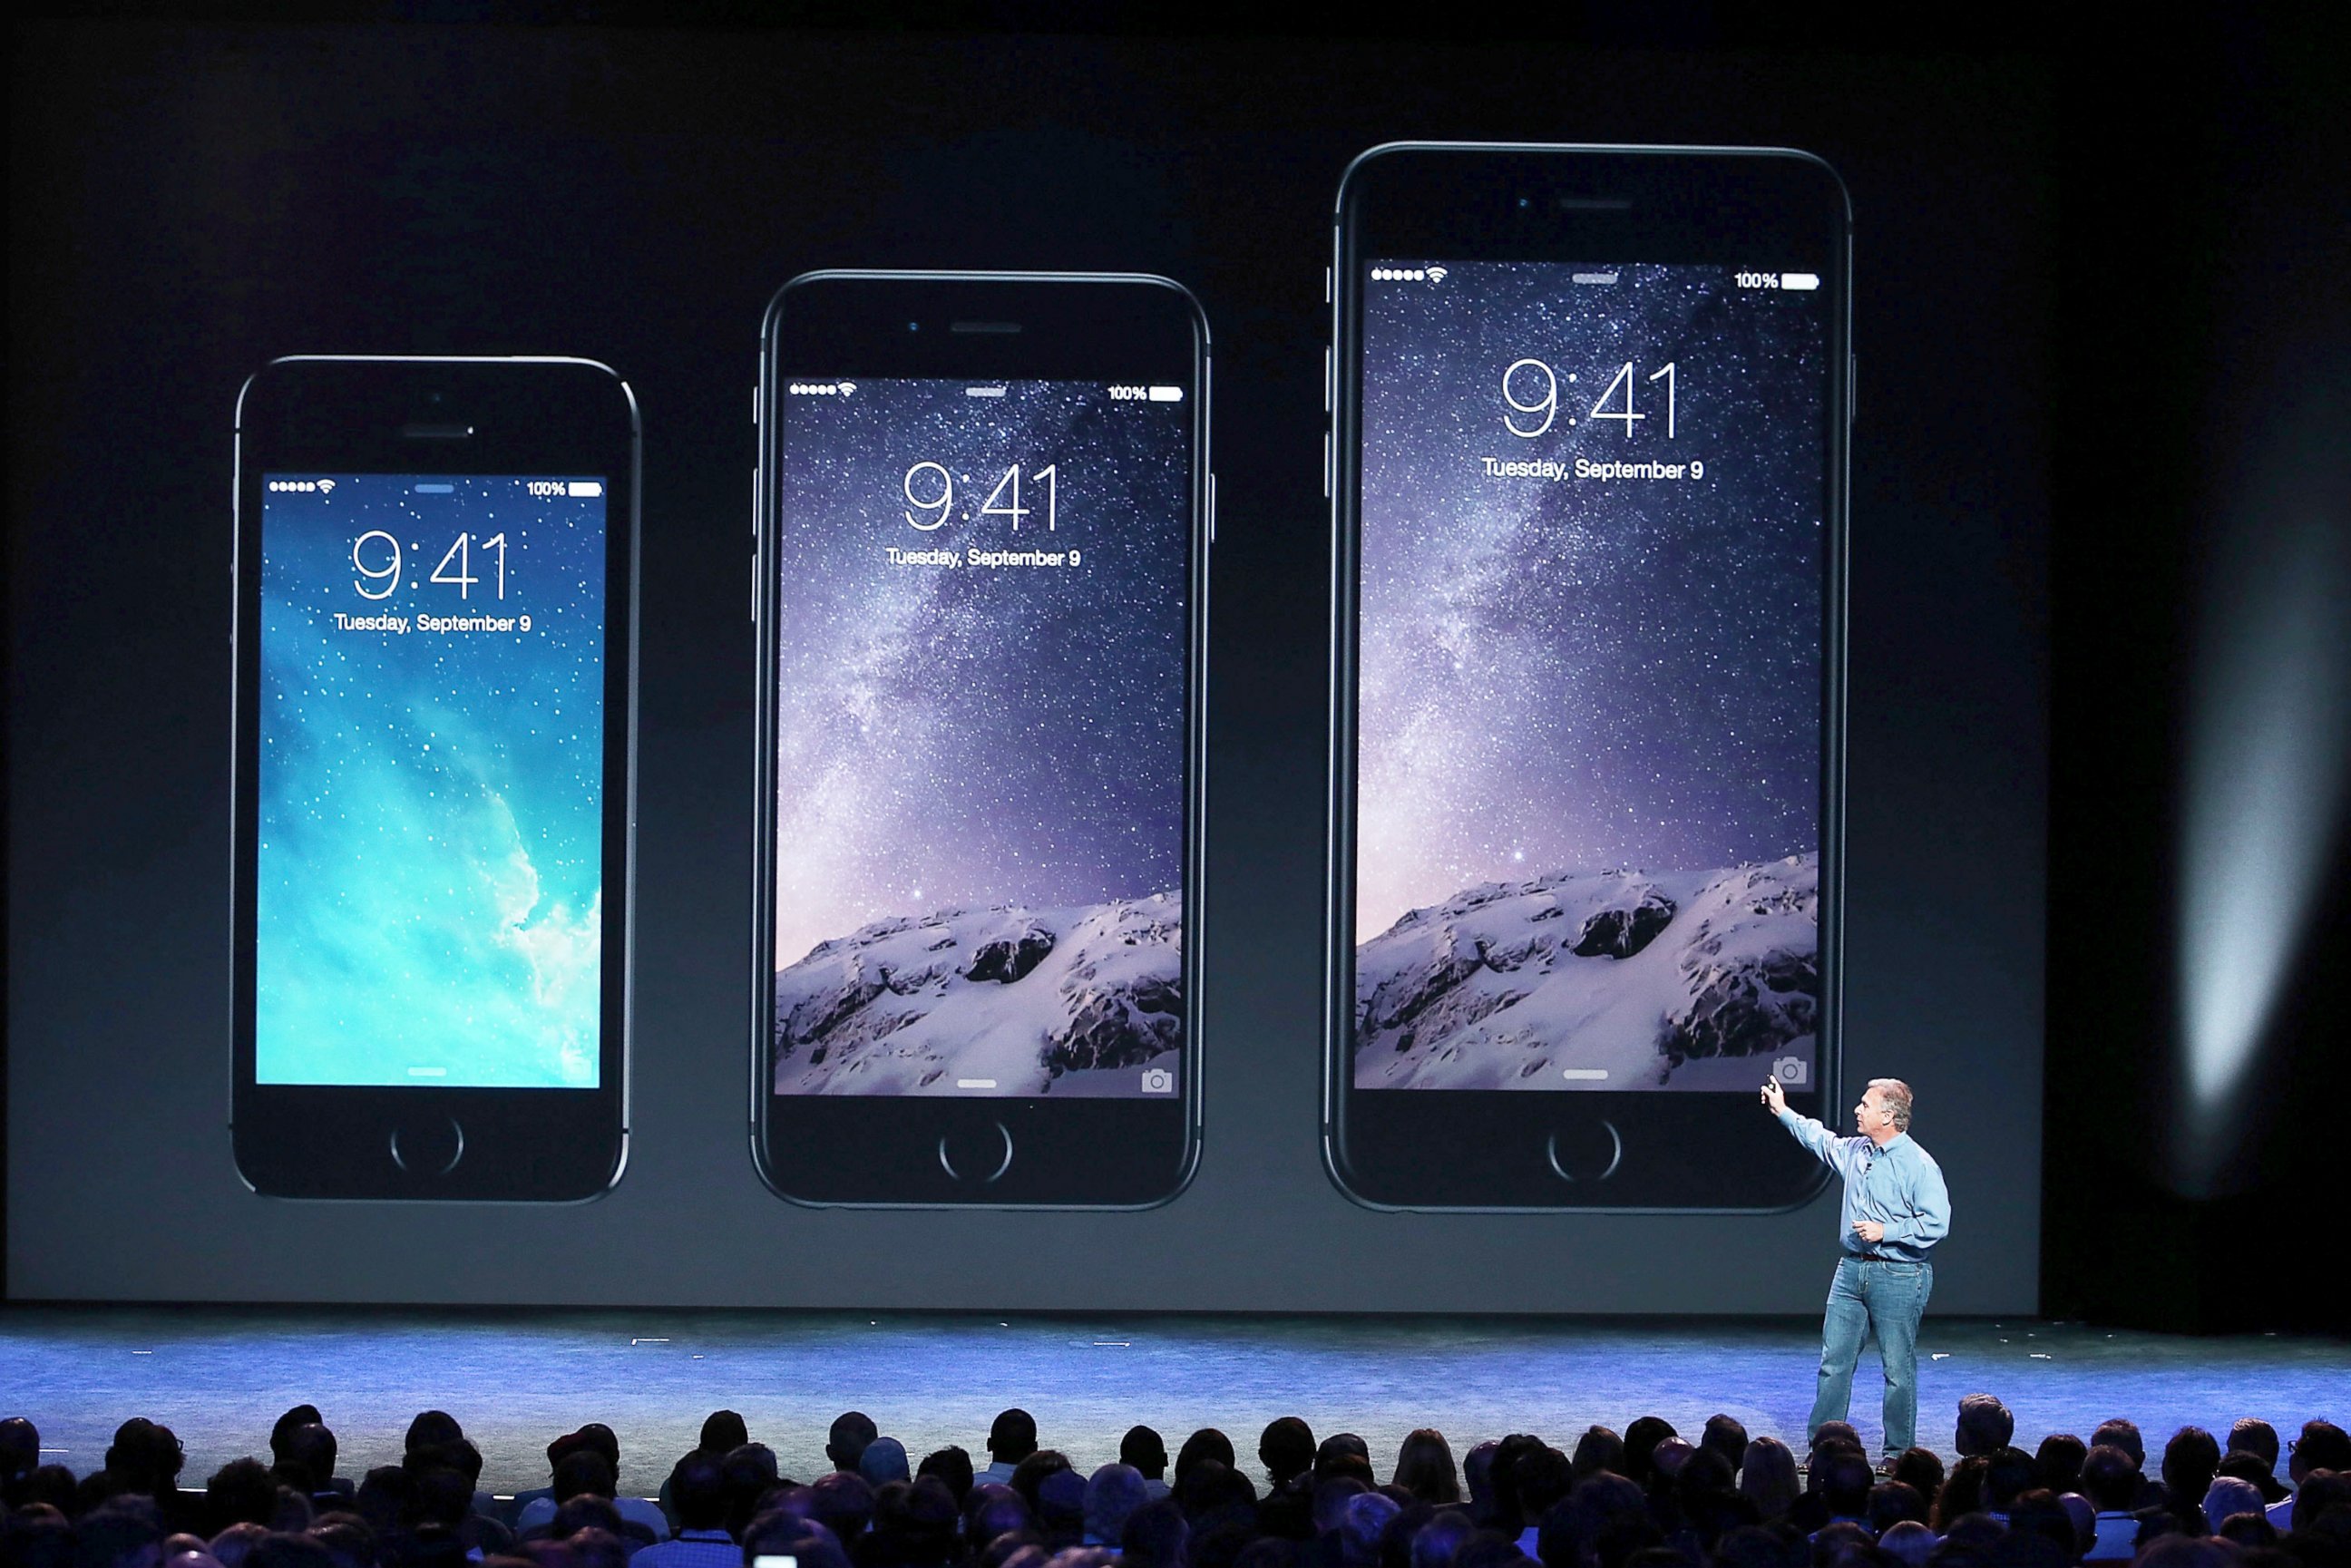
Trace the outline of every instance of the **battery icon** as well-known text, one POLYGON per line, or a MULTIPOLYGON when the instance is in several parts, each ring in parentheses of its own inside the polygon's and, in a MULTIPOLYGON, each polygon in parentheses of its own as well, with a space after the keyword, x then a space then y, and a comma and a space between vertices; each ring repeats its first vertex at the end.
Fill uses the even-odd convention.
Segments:
POLYGON ((1783 290, 1802 291, 1817 290, 1820 286, 1819 275, 1805 272, 1783 272, 1781 276, 1781 286, 1783 290))
POLYGON ((1182 387, 1174 385, 1154 385, 1148 388, 1149 402, 1181 402, 1184 395, 1182 387))
POLYGON ((598 481, 572 481, 568 484, 568 495, 572 497, 601 497, 603 494, 603 485, 598 481))

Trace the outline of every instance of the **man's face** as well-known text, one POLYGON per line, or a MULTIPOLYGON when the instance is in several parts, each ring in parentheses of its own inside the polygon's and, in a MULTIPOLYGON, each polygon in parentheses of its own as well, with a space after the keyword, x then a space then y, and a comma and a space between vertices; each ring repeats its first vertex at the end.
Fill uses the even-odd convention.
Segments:
POLYGON ((1857 1131, 1863 1135, 1877 1139, 1894 1129, 1894 1120, 1880 1092, 1873 1089, 1866 1092, 1855 1109, 1857 1131))

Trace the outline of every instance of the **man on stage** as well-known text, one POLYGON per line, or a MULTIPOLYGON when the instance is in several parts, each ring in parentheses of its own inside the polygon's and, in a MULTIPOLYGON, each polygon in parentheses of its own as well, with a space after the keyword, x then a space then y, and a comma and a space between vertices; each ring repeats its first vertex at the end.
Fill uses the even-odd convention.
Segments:
POLYGON ((1854 1374, 1865 1338, 1874 1332, 1879 1344, 1886 1385, 1883 1405, 1884 1451, 1888 1459, 1914 1445, 1917 1410, 1916 1347, 1917 1328, 1933 1283, 1928 1252, 1949 1230, 1949 1198, 1937 1162, 1907 1134, 1913 1103, 1912 1090, 1899 1079, 1874 1079, 1855 1111, 1858 1135, 1840 1138, 1818 1121, 1792 1113, 1777 1080, 1764 1082, 1761 1101, 1797 1140, 1844 1178, 1840 1259, 1827 1300, 1817 1396, 1807 1425, 1808 1440, 1824 1422, 1847 1416, 1854 1374))

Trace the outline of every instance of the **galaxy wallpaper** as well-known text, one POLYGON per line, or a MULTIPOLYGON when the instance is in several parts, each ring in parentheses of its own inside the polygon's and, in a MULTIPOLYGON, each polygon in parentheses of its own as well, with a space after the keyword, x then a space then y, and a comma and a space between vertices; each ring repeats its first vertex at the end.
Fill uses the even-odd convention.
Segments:
POLYGON ((1356 1082, 1360 1087, 1603 1088, 1752 1085, 1752 1064, 1708 1065, 1761 1052, 1809 1063, 1813 1027, 1822 742, 1825 295, 1740 287, 1727 267, 1374 262, 1364 292, 1358 792, 1356 1082))
POLYGON ((1185 834, 1186 662, 1190 533, 1190 410, 1179 402, 1115 401, 1100 382, 872 380, 846 392, 788 397, 777 549, 775 902, 778 1092, 1166 1092, 1181 1037, 1180 940, 1185 834), (1141 1064, 1167 1054, 1147 1082, 1141 1064))
POLYGON ((594 1088, 600 1074, 605 523, 601 481, 511 476, 273 474, 264 476, 256 927, 256 1078, 264 1084, 594 1088))

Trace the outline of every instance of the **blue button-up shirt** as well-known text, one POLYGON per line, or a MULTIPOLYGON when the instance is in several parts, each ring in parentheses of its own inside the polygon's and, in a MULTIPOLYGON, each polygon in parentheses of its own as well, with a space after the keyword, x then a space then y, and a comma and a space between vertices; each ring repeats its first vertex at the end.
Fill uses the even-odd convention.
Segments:
POLYGON ((1777 1118, 1798 1141, 1841 1176, 1844 1182, 1840 1228, 1843 1249, 1850 1255, 1871 1254, 1924 1263, 1929 1249, 1948 1233, 1951 1213, 1948 1189, 1938 1164, 1906 1132, 1881 1147, 1865 1135, 1838 1136, 1819 1121, 1783 1109, 1777 1118), (1863 1242, 1853 1228, 1857 1220, 1882 1223, 1885 1238, 1878 1243, 1863 1242))

